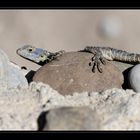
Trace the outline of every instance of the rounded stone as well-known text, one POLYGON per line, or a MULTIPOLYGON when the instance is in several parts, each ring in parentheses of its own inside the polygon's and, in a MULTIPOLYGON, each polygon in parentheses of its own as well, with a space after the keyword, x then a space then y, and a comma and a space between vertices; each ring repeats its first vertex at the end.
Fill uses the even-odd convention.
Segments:
POLYGON ((140 64, 139 64, 135 66, 130 70, 128 77, 130 86, 134 91, 139 92, 140 92, 140 64))
POLYGON ((36 72, 33 78, 33 81, 39 82, 38 81, 45 83, 49 85, 54 89, 58 91, 60 94, 64 95, 68 94, 72 94, 75 92, 82 92, 86 91, 90 92, 92 91, 96 91, 100 92, 101 91, 112 88, 121 88, 121 87, 123 83, 123 76, 119 69, 114 65, 110 62, 108 60, 106 65, 102 65, 103 73, 98 73, 100 72, 96 69, 95 73, 92 72, 92 67, 88 65, 90 61, 93 55, 94 54, 83 52, 69 52, 64 54, 58 58, 43 66, 36 72))
POLYGON ((98 130, 100 126, 99 124, 100 120, 100 117, 97 116, 96 112, 91 109, 88 107, 60 107, 62 108, 53 109, 49 111, 48 112, 46 116, 47 123, 43 129, 44 131, 47 130, 98 130))
POLYGON ((101 33, 103 34, 101 35, 105 35, 103 36, 109 39, 115 39, 119 37, 120 37, 122 30, 122 25, 121 21, 118 17, 106 16, 108 17, 104 17, 101 21, 99 25, 100 25, 100 29, 99 27, 101 33))

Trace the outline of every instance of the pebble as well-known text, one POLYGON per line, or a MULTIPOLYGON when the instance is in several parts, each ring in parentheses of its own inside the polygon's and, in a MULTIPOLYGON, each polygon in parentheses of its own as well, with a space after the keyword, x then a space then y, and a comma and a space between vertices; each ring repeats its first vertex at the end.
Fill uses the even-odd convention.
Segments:
POLYGON ((135 92, 140 92, 140 64, 139 64, 135 66, 134 66, 129 73, 128 77, 130 86, 135 92))
POLYGON ((117 17, 105 16, 107 17, 104 17, 101 21, 99 25, 100 25, 99 28, 100 31, 103 36, 109 39, 114 39, 118 38, 121 34, 122 30, 122 25, 121 20, 117 17))

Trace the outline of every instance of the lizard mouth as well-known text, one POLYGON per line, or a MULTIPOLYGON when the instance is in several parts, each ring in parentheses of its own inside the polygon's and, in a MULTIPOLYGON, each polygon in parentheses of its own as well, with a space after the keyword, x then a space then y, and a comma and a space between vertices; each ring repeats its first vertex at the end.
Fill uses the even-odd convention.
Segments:
POLYGON ((20 54, 20 48, 15 51, 17 52, 15 53, 20 54))

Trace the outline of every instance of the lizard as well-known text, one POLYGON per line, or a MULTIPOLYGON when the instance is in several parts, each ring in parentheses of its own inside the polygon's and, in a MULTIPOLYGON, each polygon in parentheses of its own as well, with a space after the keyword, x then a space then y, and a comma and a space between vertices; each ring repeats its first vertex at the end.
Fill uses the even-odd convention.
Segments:
POLYGON ((44 65, 44 64, 48 63, 53 60, 56 59, 64 53, 66 52, 63 50, 61 50, 57 52, 53 53, 48 51, 41 48, 37 48, 31 45, 24 45, 24 46, 18 49, 17 48, 17 52, 16 50, 17 54, 26 59, 28 59, 40 65, 44 65))
MULTIPOLYGON (((106 60, 112 61, 115 60, 126 62, 140 62, 140 54, 132 53, 130 53, 126 51, 113 48, 109 47, 87 46, 82 50, 80 51, 85 52, 91 53, 93 54, 93 58, 92 56, 90 63, 89 61, 89 66, 93 67, 92 68, 92 72, 95 73, 96 67, 101 74, 103 71, 101 67, 101 64, 106 65, 106 60)), ((66 52, 64 50, 60 50, 60 51, 54 53, 44 50, 40 48, 37 48, 31 45, 26 45, 18 49, 17 50, 17 54, 23 57, 41 65, 45 65, 44 64, 49 62, 53 60, 58 58, 60 56, 66 52)))

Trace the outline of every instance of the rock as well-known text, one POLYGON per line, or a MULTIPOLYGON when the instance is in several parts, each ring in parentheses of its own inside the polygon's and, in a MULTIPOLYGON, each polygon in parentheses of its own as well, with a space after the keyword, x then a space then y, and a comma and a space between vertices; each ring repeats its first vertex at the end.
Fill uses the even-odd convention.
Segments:
MULTIPOLYGON (((91 126, 85 128, 86 130, 90 130, 93 128, 93 130, 140 130, 140 113, 139 109, 140 103, 140 94, 135 92, 131 90, 113 89, 107 90, 103 92, 97 93, 99 92, 93 92, 89 93, 85 92, 81 93, 74 93, 73 95, 69 95, 63 96, 50 88, 49 86, 44 85, 40 83, 41 84, 34 84, 33 89, 37 91, 35 92, 41 93, 40 100, 37 100, 44 106, 44 111, 49 110, 48 115, 52 110, 53 112, 51 115, 53 118, 51 119, 47 117, 46 121, 46 125, 44 129, 49 129, 49 126, 51 126, 51 129, 58 128, 55 124, 55 119, 58 120, 60 116, 61 116, 60 123, 62 119, 64 124, 68 123, 67 114, 68 112, 74 114, 75 114, 72 119, 70 113, 69 116, 71 123, 73 123, 75 119, 75 122, 79 122, 79 124, 81 124, 79 120, 76 119, 79 118, 75 115, 81 113, 78 113, 78 107, 81 112, 83 112, 84 108, 89 107, 91 112, 91 114, 95 121, 93 124, 93 120, 90 120, 90 117, 85 114, 82 118, 89 119, 89 120, 85 120, 85 122, 91 121, 91 126), (62 107, 73 107, 69 109, 65 108, 64 110, 59 108, 62 107), (63 112, 65 114, 63 118, 63 116, 59 115, 63 112), (55 118, 52 116, 59 112, 55 118), (76 108, 74 111, 74 106, 76 108), (52 122, 47 122, 47 121, 51 121, 52 122), (94 129, 93 126, 94 124, 94 129)), ((86 109, 85 113, 89 114, 88 109, 86 109)), ((66 126, 65 131, 68 127, 69 130, 69 126, 66 126)), ((74 126, 74 124, 71 124, 71 126, 74 126)), ((79 125, 79 127, 84 127, 80 125, 79 125)))
POLYGON ((118 61, 112 61, 110 62, 114 65, 123 73, 130 68, 131 68, 135 65, 130 63, 118 61))
POLYGON ((48 112, 46 116, 46 121, 47 123, 46 127, 42 130, 93 130, 99 128, 98 123, 96 123, 100 121, 100 117, 96 118, 95 112, 91 109, 88 107, 60 107, 62 108, 53 109, 48 112))
POLYGON ((37 119, 42 110, 41 110, 39 101, 39 97, 37 93, 34 93, 34 94, 27 88, 11 88, 3 91, 2 87, 0 87, 0 130, 37 130, 37 119))
MULTIPOLYGON (((100 116, 100 123, 99 121, 100 130, 140 130, 140 108, 139 110, 140 102, 140 94, 138 94, 134 92, 131 90, 111 89, 113 90, 108 90, 101 94, 103 95, 100 99, 101 102, 96 107, 96 114, 99 118, 100 116)), ((93 93, 93 98, 95 97, 93 93)))
POLYGON ((124 89, 132 89, 132 87, 130 87, 129 80, 128 76, 129 78, 129 73, 132 68, 132 67, 135 65, 127 62, 113 61, 111 61, 111 63, 117 67, 121 72, 123 74, 124 80, 122 87, 124 89))
POLYGON ((41 67, 36 73, 33 78, 33 81, 37 81, 36 82, 40 81, 49 85, 56 90, 61 94, 65 95, 69 94, 73 94, 75 92, 94 91, 100 91, 116 87, 117 88, 121 88, 121 87, 123 83, 123 76, 119 69, 111 63, 112 62, 107 61, 107 65, 102 65, 103 71, 103 73, 99 73, 97 69, 95 74, 92 72, 92 68, 89 65, 90 60, 93 55, 89 53, 81 52, 70 52, 64 54, 57 59, 41 67))
POLYGON ((41 125, 39 120, 44 119, 40 116, 44 112, 48 112, 47 117, 48 122, 46 122, 46 126, 43 128, 48 130, 56 128, 55 123, 62 122, 63 120, 63 124, 67 124, 69 122, 68 126, 62 127, 65 129, 73 129, 75 122, 77 125, 76 129, 91 130, 140 130, 140 94, 133 91, 132 90, 114 89, 107 90, 99 93, 97 92, 91 92, 75 93, 72 95, 68 95, 64 96, 60 94, 54 90, 48 85, 41 83, 31 82, 28 88, 10 88, 6 89, 0 85, 0 130, 41 130, 41 125), (53 117, 57 114, 56 118, 53 117), (60 116, 63 118, 59 118, 60 116))
POLYGON ((135 66, 134 66, 129 73, 128 77, 130 86, 134 91, 139 92, 140 92, 140 64, 139 64, 135 66))
MULTIPOLYGON (((78 130, 108 130, 140 130, 140 113, 139 109, 140 103, 140 94, 135 93, 131 90, 114 89, 108 90, 107 90, 101 93, 97 93, 93 92, 89 94, 91 96, 84 97, 79 99, 79 101, 85 98, 90 101, 88 106, 92 109, 91 110, 86 108, 84 113, 84 107, 79 108, 59 108, 58 104, 57 109, 49 111, 46 118, 46 122, 47 122, 45 127, 44 130, 70 130, 74 129, 78 130), (74 128, 75 125, 75 129, 74 128)), ((68 101, 65 97, 65 102, 66 100, 70 107, 71 102, 75 103, 74 102, 77 95, 75 95, 68 101)), ((80 106, 84 105, 82 103, 78 105, 80 106)), ((62 101, 60 101, 61 103, 61 107, 62 105, 62 101)), ((55 101, 53 101, 54 103, 55 105, 55 101)))
POLYGON ((120 19, 117 17, 105 16, 107 17, 102 18, 100 23, 99 24, 99 31, 101 35, 108 39, 118 39, 121 35, 123 29, 122 26, 123 25, 121 19, 120 19))
POLYGON ((9 88, 21 86, 23 86, 21 87, 26 86, 27 88, 28 84, 27 81, 23 74, 19 69, 20 68, 16 68, 19 67, 14 64, 15 63, 10 62, 7 56, 4 52, 4 51, 0 49, 0 85, 1 83, 4 87, 9 88))

